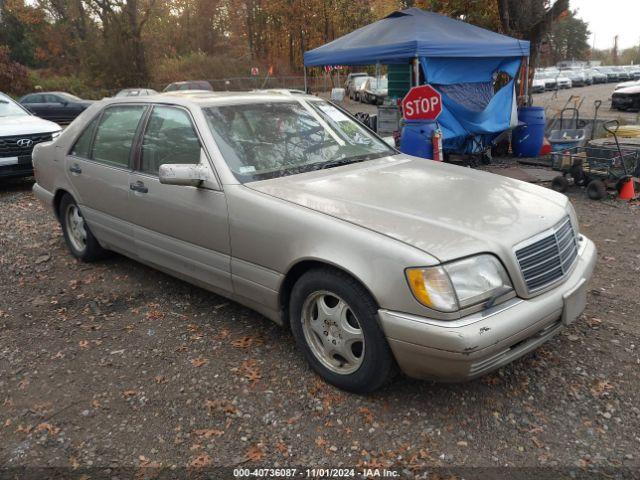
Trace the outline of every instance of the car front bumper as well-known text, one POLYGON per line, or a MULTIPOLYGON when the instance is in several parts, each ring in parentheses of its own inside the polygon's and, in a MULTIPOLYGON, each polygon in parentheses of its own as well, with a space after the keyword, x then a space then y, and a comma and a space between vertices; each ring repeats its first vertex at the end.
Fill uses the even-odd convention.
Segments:
POLYGON ((33 168, 31 155, 21 155, 23 156, 6 158, 4 157, 0 157, 0 178, 24 177, 33 175, 33 168))
POLYGON ((626 110, 636 110, 640 109, 640 93, 633 95, 618 95, 614 94, 612 97, 612 103, 611 108, 615 109, 626 110))
POLYGON ((591 277, 596 261, 596 249, 594 243, 582 235, 578 261, 573 270, 561 285, 530 299, 514 298, 487 310, 452 321, 437 320, 381 309, 379 315, 381 324, 400 369, 410 377, 443 381, 462 381, 476 378, 507 364, 535 349, 558 333, 564 326, 574 320, 583 311, 587 280, 591 277), (582 297, 576 305, 575 299, 582 297))

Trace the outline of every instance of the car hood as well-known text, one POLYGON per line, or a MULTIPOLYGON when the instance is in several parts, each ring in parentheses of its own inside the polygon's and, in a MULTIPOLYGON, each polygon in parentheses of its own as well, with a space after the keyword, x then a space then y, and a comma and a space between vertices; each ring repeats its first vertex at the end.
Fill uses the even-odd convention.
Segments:
POLYGON ((396 155, 366 162, 245 184, 250 188, 272 196, 343 220, 404 242, 445 261, 485 251, 511 255, 514 245, 553 226, 567 215, 567 197, 548 189, 494 174, 404 155, 396 155))
POLYGON ((637 81, 631 81, 623 82, 619 84, 616 85, 615 89, 616 91, 625 88, 631 87, 640 86, 640 81, 635 80, 637 81))
POLYGON ((61 127, 56 123, 42 119, 36 116, 27 114, 23 115, 9 116, 0 117, 0 136, 8 136, 34 134, 55 132, 61 130, 61 127))
POLYGON ((617 94, 636 94, 640 93, 640 84, 636 86, 631 86, 623 88, 618 89, 614 91, 614 95, 617 94))

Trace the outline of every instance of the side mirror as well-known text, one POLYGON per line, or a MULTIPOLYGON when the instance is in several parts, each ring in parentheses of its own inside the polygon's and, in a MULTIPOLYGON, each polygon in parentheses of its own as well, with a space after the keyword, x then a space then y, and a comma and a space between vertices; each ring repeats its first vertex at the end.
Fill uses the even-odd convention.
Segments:
POLYGON ((204 182, 209 181, 209 173, 205 166, 198 164, 164 164, 159 167, 159 181, 163 184, 187 186, 199 186, 204 182))

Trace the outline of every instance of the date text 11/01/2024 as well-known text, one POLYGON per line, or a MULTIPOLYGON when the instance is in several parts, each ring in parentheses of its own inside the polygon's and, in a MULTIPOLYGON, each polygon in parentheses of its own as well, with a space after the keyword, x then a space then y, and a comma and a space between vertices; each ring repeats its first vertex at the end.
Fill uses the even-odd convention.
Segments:
POLYGON ((362 468, 358 469, 352 468, 307 468, 303 469, 297 468, 256 468, 252 469, 246 468, 238 468, 233 471, 234 478, 252 477, 257 478, 360 478, 396 478, 400 475, 398 471, 380 468, 362 468))

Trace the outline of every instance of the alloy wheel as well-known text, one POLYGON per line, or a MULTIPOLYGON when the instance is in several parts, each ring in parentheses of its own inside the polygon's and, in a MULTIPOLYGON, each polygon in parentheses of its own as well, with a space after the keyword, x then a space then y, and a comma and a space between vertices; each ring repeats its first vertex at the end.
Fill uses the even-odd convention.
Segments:
POLYGON ((84 220, 77 205, 73 204, 69 204, 66 210, 66 226, 69 240, 74 248, 79 252, 83 252, 86 247, 87 235, 84 220))
POLYGON ((338 374, 347 375, 357 371, 364 359, 365 343, 364 334, 356 316, 348 304, 336 294, 326 291, 317 291, 308 296, 303 305, 302 312, 302 324, 304 336, 314 356, 328 369, 338 374))

